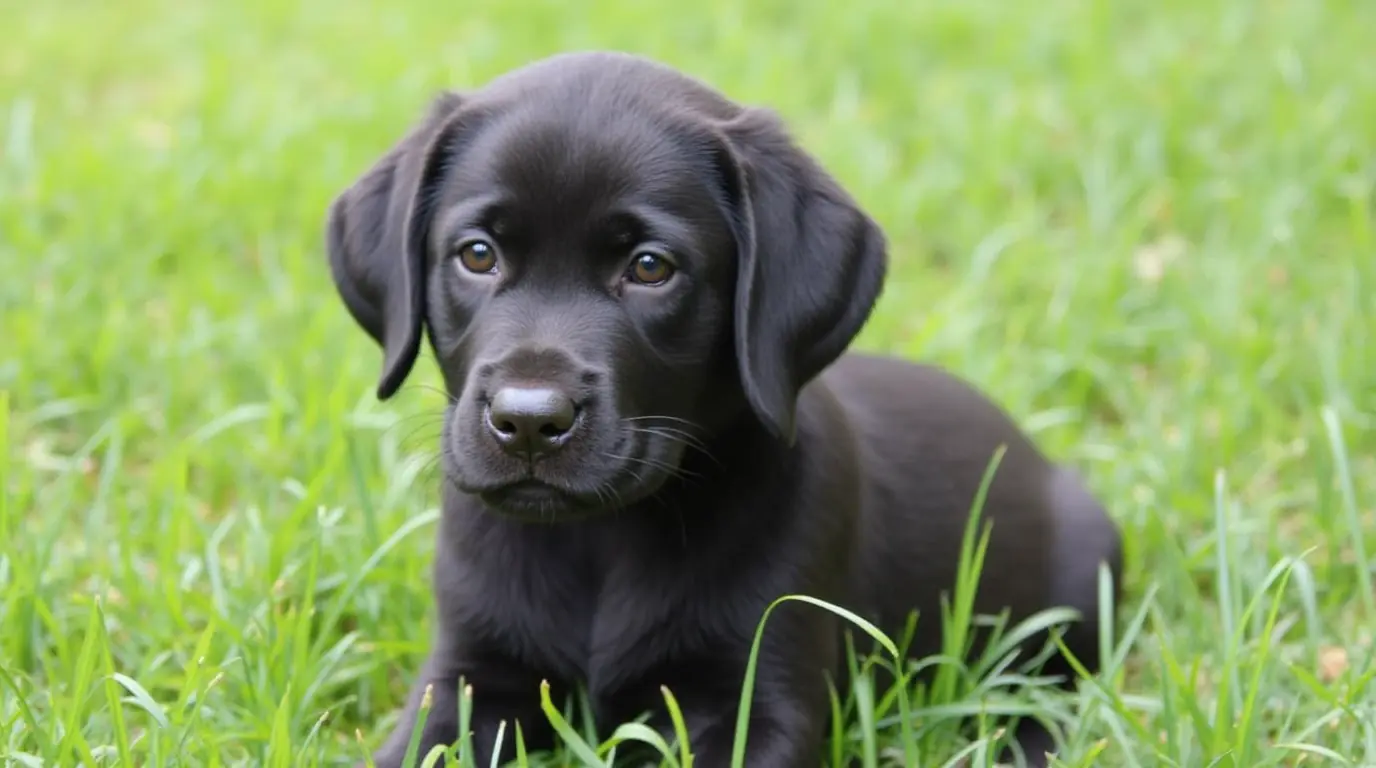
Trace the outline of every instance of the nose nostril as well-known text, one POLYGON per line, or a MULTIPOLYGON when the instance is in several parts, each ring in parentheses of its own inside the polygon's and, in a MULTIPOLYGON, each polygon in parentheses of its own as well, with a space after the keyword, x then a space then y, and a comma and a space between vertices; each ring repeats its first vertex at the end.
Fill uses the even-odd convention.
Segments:
POLYGON ((539 433, 543 436, 550 439, 558 438, 566 434, 568 430, 558 425, 551 423, 546 423, 539 428, 539 433))

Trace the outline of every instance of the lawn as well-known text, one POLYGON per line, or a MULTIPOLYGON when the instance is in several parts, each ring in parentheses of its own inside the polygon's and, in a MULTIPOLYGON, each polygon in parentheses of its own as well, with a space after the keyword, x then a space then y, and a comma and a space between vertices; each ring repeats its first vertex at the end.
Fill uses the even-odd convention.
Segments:
POLYGON ((437 494, 438 377, 429 358, 395 402, 372 398, 380 354, 342 309, 326 270, 322 241, 325 205, 415 119, 436 89, 469 86, 552 51, 603 46, 647 53, 709 80, 740 100, 771 105, 888 230, 894 267, 878 312, 857 345, 945 364, 991 392, 1057 457, 1081 467, 1124 531, 1129 566, 1113 665, 1071 697, 1009 693, 978 679, 913 695, 914 725, 898 728, 892 698, 856 699, 833 749, 896 765, 919 732, 922 764, 938 766, 961 753, 980 765, 994 731, 958 731, 958 716, 1022 704, 1072 722, 1063 764, 1121 766, 1371 765, 1376 762, 1376 576, 1376 58, 1369 53, 1376 3, 1309 0, 946 2, 931 0, 792 3, 784 0, 360 2, 0 1, 0 640, 0 763, 7 765, 327 765, 356 759, 385 735, 429 639, 428 571, 437 494))

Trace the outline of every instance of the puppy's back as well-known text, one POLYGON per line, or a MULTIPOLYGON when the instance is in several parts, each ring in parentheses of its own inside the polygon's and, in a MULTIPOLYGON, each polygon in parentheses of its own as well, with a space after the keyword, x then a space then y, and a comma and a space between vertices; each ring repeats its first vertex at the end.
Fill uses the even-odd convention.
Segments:
MULTIPOLYGON (((1014 621, 1044 608, 1073 601, 1080 609, 1090 566, 1080 568, 1065 558, 1097 562, 1094 551, 1069 551, 1076 542, 1106 549, 1117 542, 1110 521, 1073 474, 1049 461, 1002 408, 964 380, 936 366, 852 352, 842 357, 809 387, 827 390, 805 394, 805 400, 830 394, 842 404, 863 460, 856 463, 865 471, 858 581, 891 631, 901 627, 911 609, 919 610, 919 639, 940 642, 931 624, 939 618, 941 593, 953 590, 963 535, 983 477, 1000 446, 1005 448, 987 495, 980 519, 993 525, 977 600, 977 610, 992 613, 1011 608, 1014 621)), ((913 650, 934 653, 935 646, 913 650)))

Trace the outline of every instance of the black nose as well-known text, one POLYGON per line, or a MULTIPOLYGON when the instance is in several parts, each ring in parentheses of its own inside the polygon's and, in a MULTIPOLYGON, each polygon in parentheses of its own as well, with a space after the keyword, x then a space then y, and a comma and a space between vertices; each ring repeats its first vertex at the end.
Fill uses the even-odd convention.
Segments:
POLYGON ((487 428, 504 450, 511 454, 532 457, 551 452, 562 445, 575 423, 577 410, 572 400, 566 395, 554 389, 540 388, 505 387, 494 393, 487 412, 487 428))

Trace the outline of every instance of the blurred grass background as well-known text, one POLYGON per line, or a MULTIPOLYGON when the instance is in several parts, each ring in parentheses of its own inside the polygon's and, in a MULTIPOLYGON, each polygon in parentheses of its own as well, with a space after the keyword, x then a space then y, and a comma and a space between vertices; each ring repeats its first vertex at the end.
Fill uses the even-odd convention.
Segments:
POLYGON ((428 573, 439 401, 429 360, 395 404, 371 399, 380 357, 337 300, 324 265, 324 206, 414 121, 437 89, 469 86, 559 49, 615 48, 648 54, 708 80, 739 100, 772 106, 885 227, 893 242, 894 275, 859 346, 942 363, 978 383, 1018 416, 1050 452, 1081 467, 1125 530, 1129 558, 1127 619, 1143 611, 1125 663, 1068 703, 1079 724, 1062 759, 1074 765, 1368 765, 1376 758, 1372 568, 1376 538, 1376 208, 1376 58, 1369 53, 1376 3, 1313 0, 1103 1, 889 0, 799 4, 782 0, 363 2, 0 1, 0 479, 0 758, 8 764, 295 765, 353 759, 384 734, 429 640, 428 573), (1283 588, 1264 579, 1285 562, 1293 569, 1283 588))

